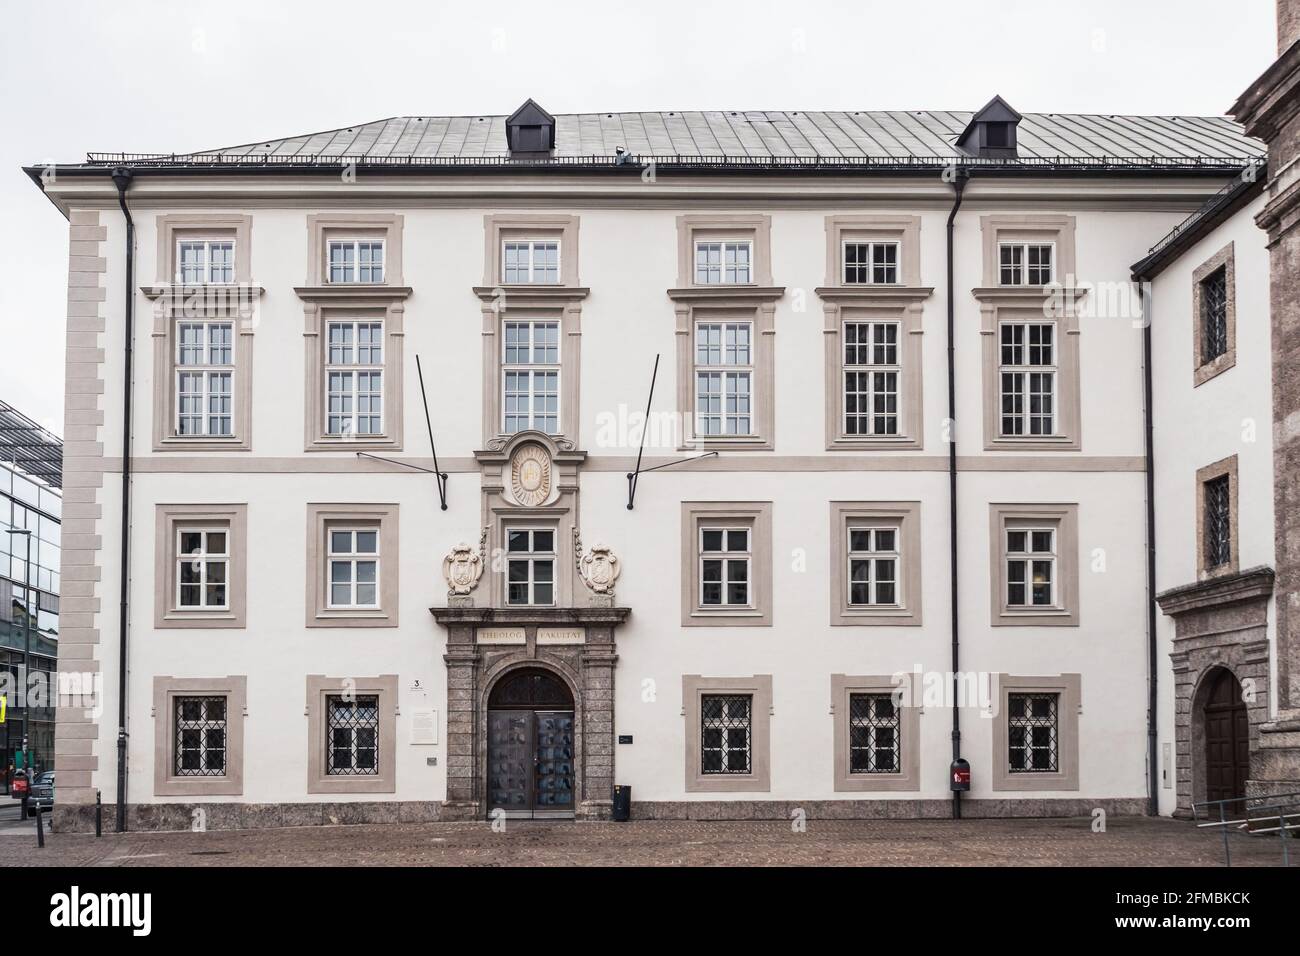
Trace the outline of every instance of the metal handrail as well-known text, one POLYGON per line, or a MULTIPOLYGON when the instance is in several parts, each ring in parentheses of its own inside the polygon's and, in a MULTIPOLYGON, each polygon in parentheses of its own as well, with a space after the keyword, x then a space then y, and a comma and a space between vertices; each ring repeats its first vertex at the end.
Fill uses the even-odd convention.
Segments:
POLYGON ((1263 833, 1278 832, 1281 843, 1283 865, 1289 867, 1289 850, 1287 841, 1291 830, 1300 830, 1300 825, 1286 822, 1293 817, 1300 819, 1300 790, 1286 793, 1239 797, 1213 801, 1192 802, 1193 821, 1198 828, 1221 828, 1224 843, 1225 865, 1231 867, 1231 850, 1229 840, 1229 828, 1246 826, 1251 833, 1263 833), (1227 815, 1227 804, 1244 803, 1244 818, 1228 820, 1227 815), (1276 816, 1279 826, 1254 828, 1253 823, 1266 821, 1271 822, 1276 816), (1219 821, 1208 819, 1209 807, 1219 807, 1219 821), (1207 821, 1201 823, 1198 812, 1199 807, 1207 810, 1207 821), (1264 802, 1285 799, 1285 802, 1264 802), (1270 811, 1261 815, 1258 811, 1270 811), (1292 815, 1289 810, 1299 811, 1292 815))

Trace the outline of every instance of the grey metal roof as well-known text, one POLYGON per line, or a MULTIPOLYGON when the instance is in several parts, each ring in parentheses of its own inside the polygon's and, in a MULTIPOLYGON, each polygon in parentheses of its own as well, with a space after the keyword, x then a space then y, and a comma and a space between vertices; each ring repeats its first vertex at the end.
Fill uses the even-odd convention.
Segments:
MULTIPOLYGON (((675 111, 556 114, 555 164, 608 163, 619 148, 639 158, 689 163, 718 162, 765 165, 940 164, 956 159, 969 160, 953 145, 973 114, 968 111, 675 111)), ((413 117, 383 119, 345 128, 186 154, 89 154, 89 163, 295 165, 347 161, 390 165, 463 163, 486 164, 507 159, 506 116, 413 117)), ((1265 145, 1244 135, 1242 127, 1223 117, 1141 116, 1025 113, 1018 130, 1019 161, 1036 165, 1130 163, 1161 166, 1200 165, 1239 166, 1264 155, 1265 145)))

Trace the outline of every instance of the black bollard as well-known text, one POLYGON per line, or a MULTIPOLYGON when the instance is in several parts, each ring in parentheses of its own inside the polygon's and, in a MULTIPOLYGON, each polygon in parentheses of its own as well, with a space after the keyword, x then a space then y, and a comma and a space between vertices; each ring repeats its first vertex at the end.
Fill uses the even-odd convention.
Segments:
POLYGON ((36 816, 36 825, 38 845, 39 848, 44 848, 45 844, 45 837, 42 819, 43 819, 42 809, 38 803, 35 810, 36 816))
POLYGON ((95 837, 102 837, 102 805, 101 792, 97 790, 96 795, 95 824, 95 837))

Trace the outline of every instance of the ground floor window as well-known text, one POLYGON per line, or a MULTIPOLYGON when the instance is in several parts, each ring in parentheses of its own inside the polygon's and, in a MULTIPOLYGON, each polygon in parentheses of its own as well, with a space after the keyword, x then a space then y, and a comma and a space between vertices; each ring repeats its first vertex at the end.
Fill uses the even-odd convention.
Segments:
POLYGON ((900 714, 892 696, 888 694, 855 694, 849 697, 849 769, 852 774, 901 773, 900 750, 900 714))
POLYGON ((1013 693, 1008 695, 1009 773, 1056 772, 1058 768, 1057 731, 1059 694, 1025 694, 1013 693))
POLYGON ((702 727, 701 772, 705 774, 747 774, 751 772, 751 733, 752 695, 703 695, 701 702, 702 727))
POLYGON ((378 774, 379 698, 375 695, 351 697, 329 695, 327 699, 328 721, 327 752, 327 772, 331 775, 373 775, 378 774))
POLYGON ((226 771, 227 737, 227 700, 225 696, 175 697, 175 777, 222 776, 226 771))

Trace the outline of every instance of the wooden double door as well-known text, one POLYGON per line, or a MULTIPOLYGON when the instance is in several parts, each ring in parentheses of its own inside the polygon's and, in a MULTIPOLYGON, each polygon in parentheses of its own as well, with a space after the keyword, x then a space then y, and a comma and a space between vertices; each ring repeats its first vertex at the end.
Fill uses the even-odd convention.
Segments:
POLYGON ((490 694, 487 726, 487 807, 489 814, 500 809, 513 818, 566 818, 575 815, 576 748, 575 715, 572 696, 562 681, 546 671, 528 669, 509 676, 490 694))

